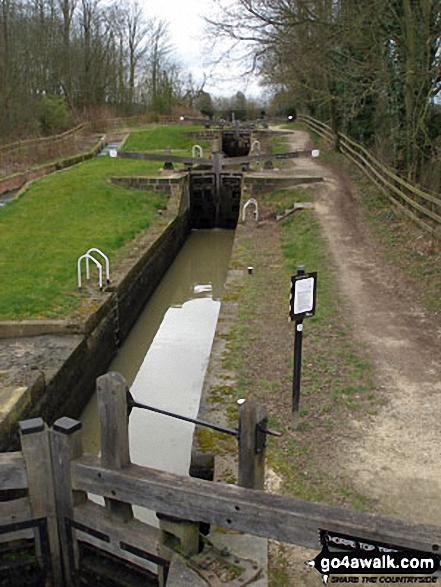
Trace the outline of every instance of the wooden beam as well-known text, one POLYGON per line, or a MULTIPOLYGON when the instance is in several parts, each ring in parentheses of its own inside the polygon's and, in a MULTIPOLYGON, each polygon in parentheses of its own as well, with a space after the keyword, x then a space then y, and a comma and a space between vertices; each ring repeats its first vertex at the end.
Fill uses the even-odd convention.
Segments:
POLYGON ((73 509, 73 522, 92 530, 105 536, 106 540, 100 540, 86 531, 76 530, 77 538, 128 561, 132 562, 148 570, 152 570, 152 562, 148 560, 148 555, 153 559, 157 558, 162 559, 169 563, 175 552, 160 544, 160 530, 142 522, 134 518, 126 523, 108 517, 104 506, 89 501, 73 509), (138 555, 132 554, 138 551, 138 555))
POLYGON ((24 460, 21 452, 12 452, 10 453, 4 453, 0 454, 0 490, 23 489, 27 489, 28 486, 24 460))
POLYGON ((238 467, 238 485, 245 488, 254 489, 264 489, 265 464, 265 455, 266 437, 258 427, 266 429, 267 425, 268 416, 266 407, 258 403, 254 400, 248 400, 239 407, 239 444, 238 467))
MULTIPOLYGON (((194 165, 213 166, 214 159, 190 157, 162 154, 154 154, 139 152, 118 152, 118 158, 125 158, 156 161, 161 162, 167 161, 175 163, 180 163, 190 165, 194 165)), ((222 167, 227 166, 237 166, 253 162, 270 161, 277 159, 291 159, 301 157, 309 157, 311 154, 311 150, 301 150, 297 151, 278 154, 254 155, 239 157, 226 157, 222 159, 222 167)))
MULTIPOLYGON (((127 385, 125 380, 119 373, 111 372, 97 378, 97 393, 98 407, 101 429, 101 461, 105 467, 118 470, 130 465, 127 401, 127 385)), ((106 506, 108 515, 125 522, 133 518, 133 513, 131 505, 114 499, 106 499, 106 506)))
POLYGON ((32 519, 32 514, 28 497, 21 498, 0 502, 0 527, 19 522, 27 521, 32 519))
POLYGON ((125 158, 143 160, 149 160, 153 161, 164 162, 169 161, 175 163, 179 163, 191 165, 200 165, 213 166, 213 160, 204 158, 197 158, 186 156, 180 156, 164 154, 155 154, 139 152, 122 152, 118 152, 118 158, 125 158))
MULTIPOLYGON (((82 453, 81 423, 67 417, 62 417, 55 422, 50 434, 54 482, 60 540, 64 571, 64 579, 66 587, 73 587, 74 583, 72 575, 74 570, 71 566, 71 562, 69 554, 72 541, 69 535, 66 522, 73 517, 74 507, 87 501, 87 493, 80 491, 73 491, 72 486, 70 464, 72 459, 81 457, 82 453)), ((73 541, 75 564, 78 564, 78 554, 75 541, 73 541)))
POLYGON ((134 465, 122 471, 106 470, 95 457, 85 456, 72 462, 71 467, 73 488, 112 497, 160 512, 195 521, 202 521, 260 536, 312 548, 319 548, 318 531, 324 529, 364 539, 386 543, 404 548, 436 553, 441 544, 441 527, 425 525, 388 517, 363 513, 338 507, 325 505, 220 483, 215 483, 183 477, 134 465))

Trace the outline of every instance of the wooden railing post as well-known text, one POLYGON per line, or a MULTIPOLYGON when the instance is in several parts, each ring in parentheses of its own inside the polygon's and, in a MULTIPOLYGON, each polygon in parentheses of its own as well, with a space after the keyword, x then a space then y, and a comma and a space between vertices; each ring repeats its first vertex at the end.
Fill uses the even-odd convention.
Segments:
POLYGON ((254 400, 246 400, 239 408, 239 441, 238 474, 238 485, 245 488, 256 489, 264 489, 266 435, 262 430, 266 430, 267 422, 267 411, 265 407, 254 400))
MULTIPOLYGON (((57 523, 54 486, 49 438, 47 426, 40 417, 19 422, 19 427, 22 453, 25 463, 27 475, 29 498, 32 514, 35 519, 46 518, 51 561, 52 577, 55 586, 61 584, 62 578, 61 559, 57 523)), ((37 555, 40 559, 43 555, 38 535, 36 532, 37 555)))
POLYGON ((73 491, 71 479, 71 461, 82 456, 81 423, 68 417, 62 417, 54 423, 50 434, 55 492, 55 499, 57 510, 58 526, 64 571, 64 578, 66 587, 74 587, 73 572, 78 565, 78 554, 69 523, 73 516, 73 508, 87 500, 87 493, 82 491, 73 491))
MULTIPOLYGON (((127 385, 125 380, 119 373, 111 372, 97 378, 97 388, 98 406, 101 429, 101 459, 103 466, 110 469, 119 470, 130 465, 127 402, 127 385)), ((132 505, 115 499, 105 498, 107 512, 110 517, 116 517, 119 521, 126 522, 133 518, 132 505)))

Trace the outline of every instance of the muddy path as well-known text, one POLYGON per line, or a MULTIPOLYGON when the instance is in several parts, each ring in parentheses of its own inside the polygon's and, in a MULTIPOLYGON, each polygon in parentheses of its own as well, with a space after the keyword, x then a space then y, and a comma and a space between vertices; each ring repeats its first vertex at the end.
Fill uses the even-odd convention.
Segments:
MULTIPOLYGON (((441 523, 437 499, 441 490, 441 467, 438 462, 441 427, 437 399, 441 390, 440 367, 441 329, 433 323, 431 315, 417 303, 417 295, 404 283, 401 275, 387 263, 368 229, 355 187, 344 173, 322 165, 319 160, 310 159, 301 165, 323 174, 326 180, 315 188, 315 212, 338 268, 338 281, 349 319, 354 327, 354 335, 374 365, 377 385, 386 401, 375 416, 367 416, 359 423, 347 421, 348 433, 335 454, 335 466, 339 468, 342 474, 350 476, 357 491, 373 500, 376 511, 422 522, 436 524, 441 523)), ((306 148, 310 142, 307 132, 297 131, 290 136, 290 148, 306 148)))

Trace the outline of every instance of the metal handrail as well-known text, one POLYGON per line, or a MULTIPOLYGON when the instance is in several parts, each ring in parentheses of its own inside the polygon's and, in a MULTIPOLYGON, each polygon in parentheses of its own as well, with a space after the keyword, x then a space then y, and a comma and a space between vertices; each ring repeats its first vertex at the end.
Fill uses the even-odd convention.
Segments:
POLYGON ((244 223, 246 216, 246 209, 247 209, 249 205, 253 204, 255 207, 254 213, 256 222, 258 222, 259 213, 258 212, 258 203, 256 199, 252 198, 251 198, 244 204, 242 212, 242 220, 244 223))
POLYGON ((90 254, 86 253, 79 258, 77 263, 78 281, 78 291, 80 292, 82 287, 81 276, 81 261, 84 259, 91 260, 95 263, 98 268, 99 274, 99 287, 101 292, 103 288, 102 272, 103 274, 102 268, 102 264, 93 257, 90 254))
POLYGON ((102 256, 104 258, 106 267, 106 280, 108 285, 110 282, 110 269, 109 260, 108 258, 100 249, 96 248, 91 248, 87 251, 86 255, 90 255, 86 259, 86 277, 88 281, 90 279, 89 260, 91 251, 92 252, 96 252, 102 256))

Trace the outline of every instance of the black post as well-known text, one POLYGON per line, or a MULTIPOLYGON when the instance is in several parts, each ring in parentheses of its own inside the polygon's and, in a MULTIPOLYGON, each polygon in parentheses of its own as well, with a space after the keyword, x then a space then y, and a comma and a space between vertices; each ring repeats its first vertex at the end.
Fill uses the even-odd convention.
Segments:
MULTIPOLYGON (((298 420, 300 393, 301 367, 302 344, 303 330, 303 318, 295 320, 294 356, 293 380, 292 395, 292 420, 293 428, 297 429, 298 420)), ((297 267, 297 276, 304 275, 305 273, 305 267, 301 265, 297 267)))

